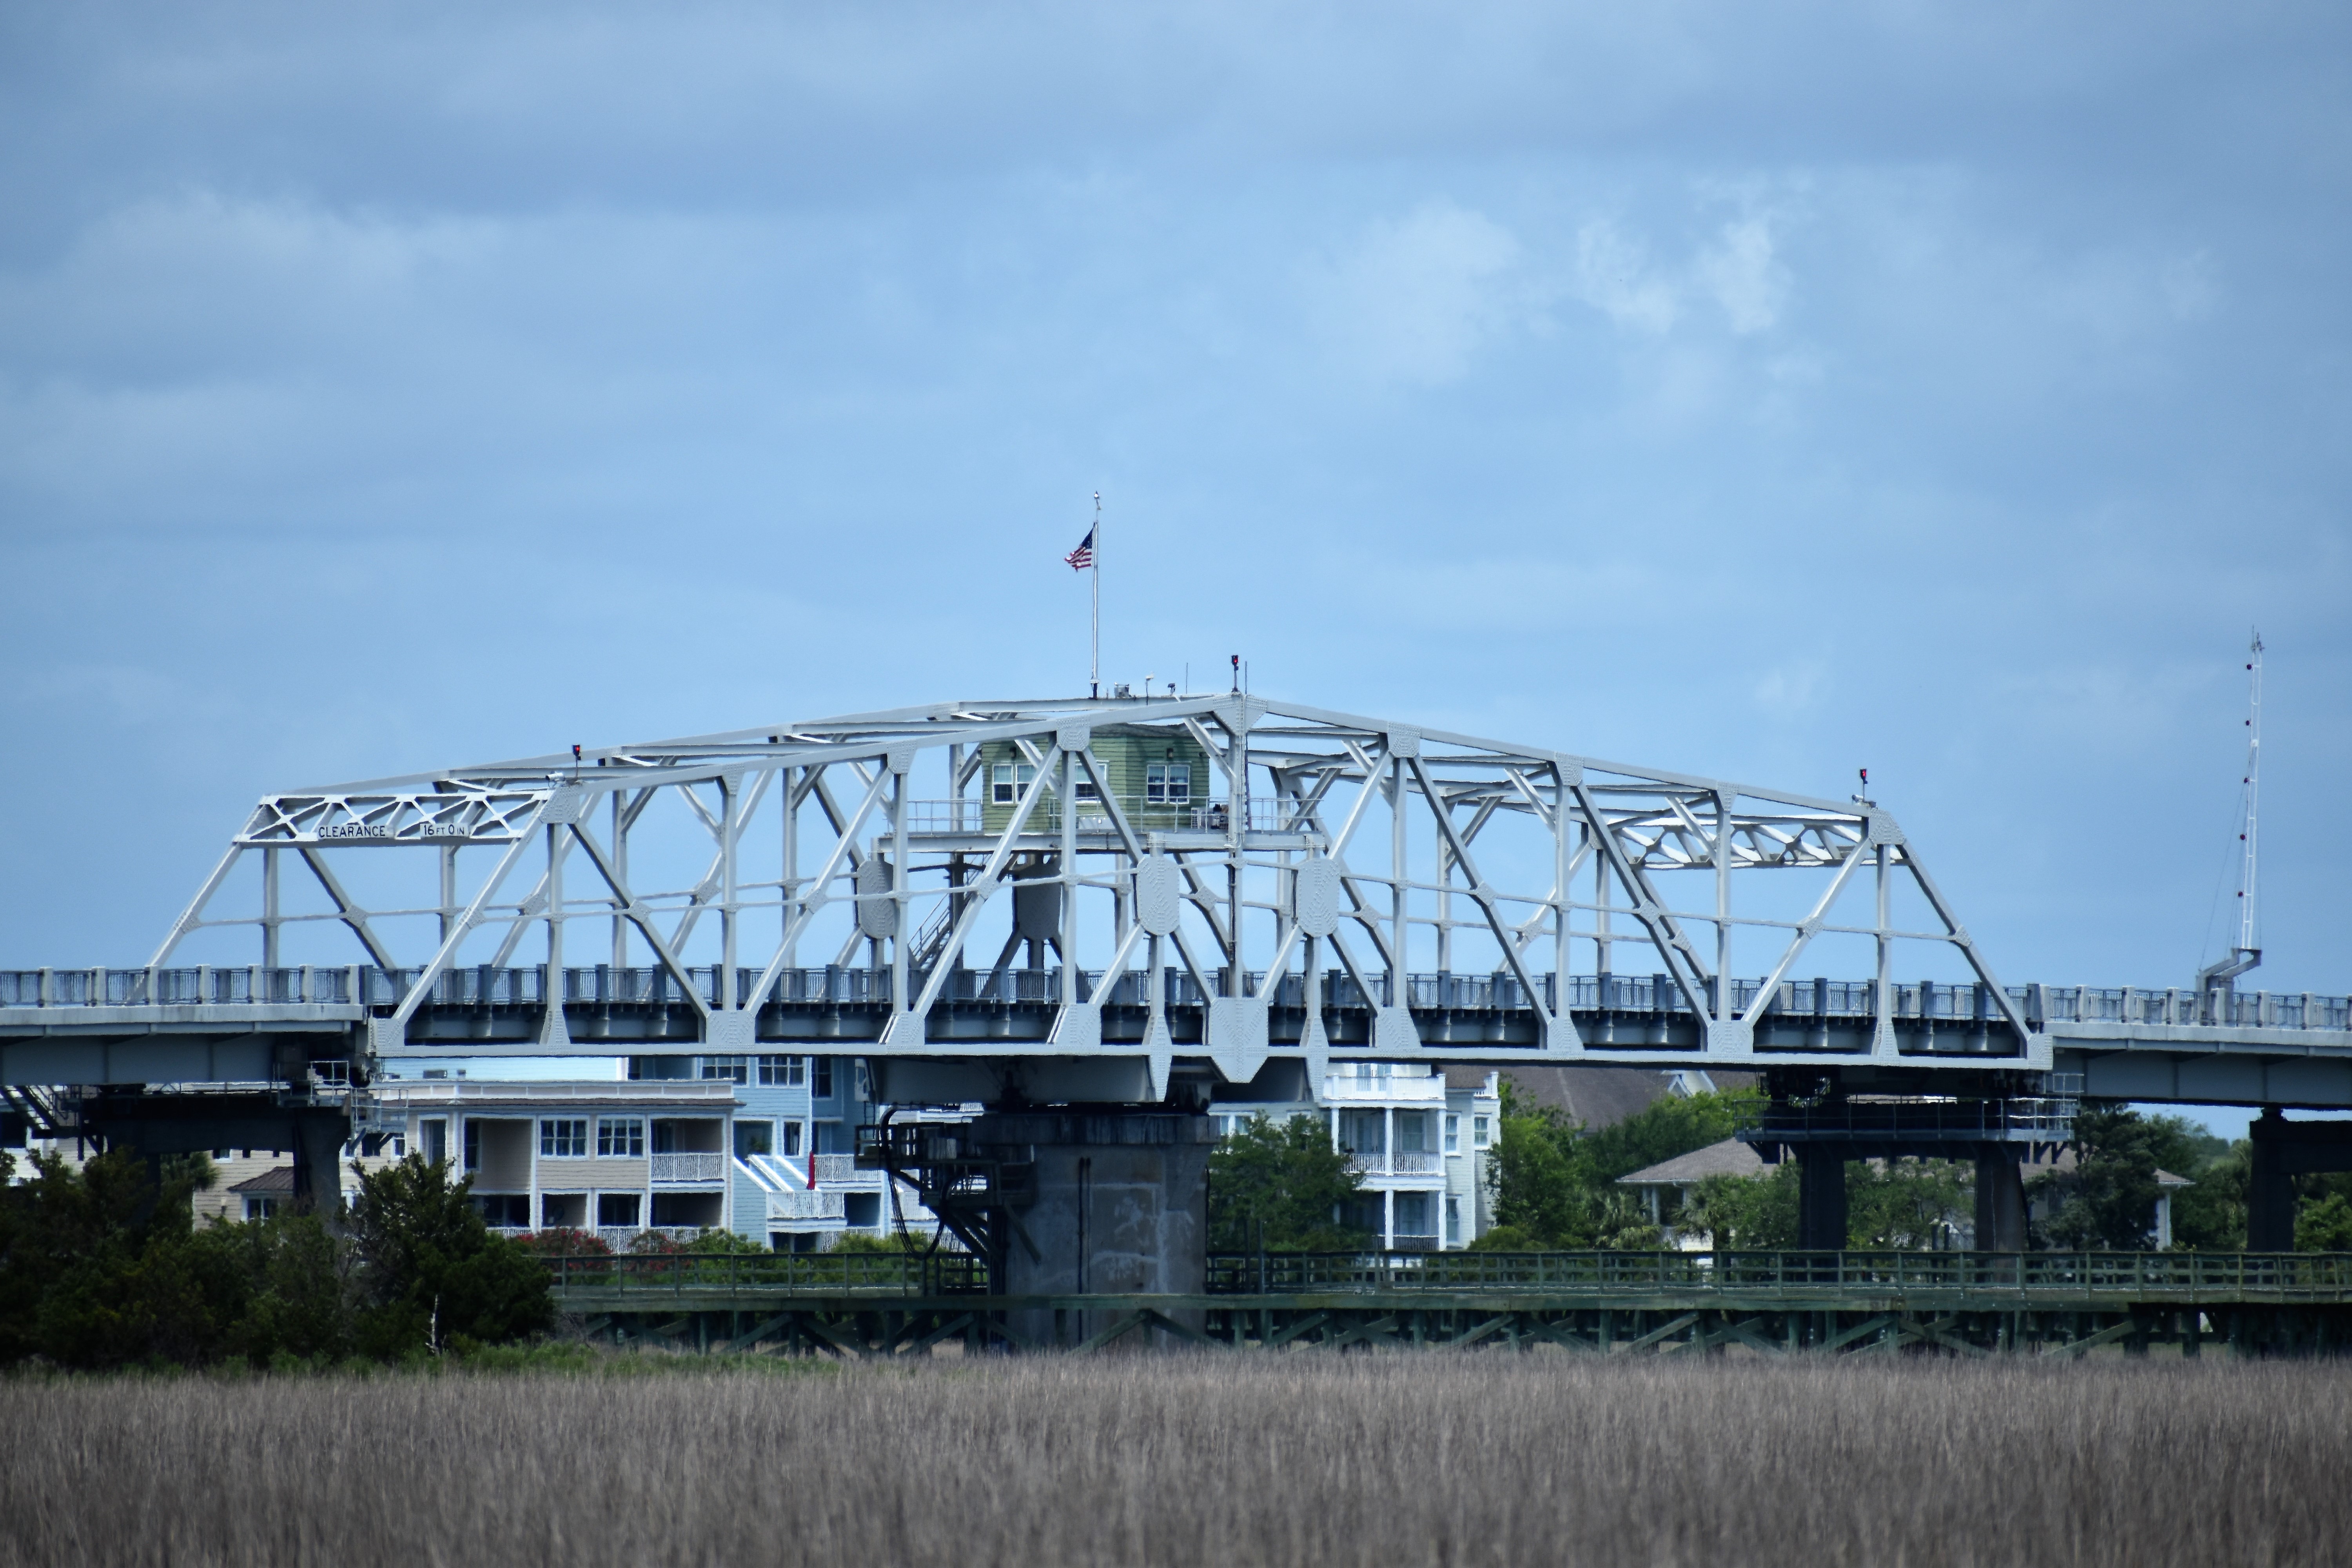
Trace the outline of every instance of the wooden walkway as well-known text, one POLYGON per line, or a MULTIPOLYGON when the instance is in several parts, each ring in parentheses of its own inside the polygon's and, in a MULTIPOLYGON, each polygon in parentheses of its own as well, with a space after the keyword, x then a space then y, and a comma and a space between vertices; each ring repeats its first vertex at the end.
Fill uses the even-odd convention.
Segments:
POLYGON ((2210 1342, 2242 1354, 2334 1353, 2352 1344, 2352 1254, 1827 1253, 1226 1254, 1210 1259, 1207 1292, 1196 1295, 992 1296, 973 1260, 963 1257, 697 1255, 556 1258, 558 1302, 582 1332, 619 1342, 695 1350, 883 1357, 925 1353, 950 1342, 970 1354, 1001 1350, 1090 1352, 1115 1344, 1190 1345, 1221 1351, 1496 1346, 1598 1354, 1877 1352, 2079 1354, 2110 1346, 2138 1353, 2160 1343, 2194 1357, 2210 1342))

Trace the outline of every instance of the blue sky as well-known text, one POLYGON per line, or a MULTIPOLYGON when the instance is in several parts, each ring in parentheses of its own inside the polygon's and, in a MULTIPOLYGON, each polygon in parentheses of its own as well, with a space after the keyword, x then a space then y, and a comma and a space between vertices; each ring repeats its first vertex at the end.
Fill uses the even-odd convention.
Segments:
POLYGON ((2223 942, 2250 626, 2269 642, 2263 984, 2352 990, 2352 530, 2346 521, 2352 302, 2352 15, 2332 5, 20 5, 0 14, 0 721, 7 734, 0 963, 140 963, 264 789, 948 696, 1074 689, 1086 676, 1086 583, 1060 563, 1104 493, 1108 676, 1208 679, 1237 650, 1265 693, 1837 796, 1864 764, 2005 979, 2176 985, 2223 942))

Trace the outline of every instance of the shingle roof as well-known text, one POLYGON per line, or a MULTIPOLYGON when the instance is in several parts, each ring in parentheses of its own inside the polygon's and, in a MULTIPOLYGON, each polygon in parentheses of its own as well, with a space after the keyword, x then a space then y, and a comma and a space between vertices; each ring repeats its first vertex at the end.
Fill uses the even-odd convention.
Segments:
POLYGON ((244 1181, 233 1184, 228 1190, 232 1194, 284 1194, 290 1195, 293 1190, 293 1172, 291 1164, 273 1167, 244 1181))
POLYGON ((1618 1184, 1661 1185, 1694 1184, 1712 1175, 1759 1176, 1765 1173, 1765 1163, 1750 1145, 1729 1139, 1633 1173, 1618 1179, 1618 1184))

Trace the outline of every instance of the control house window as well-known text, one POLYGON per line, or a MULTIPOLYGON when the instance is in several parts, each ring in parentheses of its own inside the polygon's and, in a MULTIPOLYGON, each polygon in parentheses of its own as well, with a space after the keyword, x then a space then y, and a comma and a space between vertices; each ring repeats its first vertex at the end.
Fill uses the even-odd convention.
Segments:
POLYGON ((545 1119, 540 1122, 540 1152, 542 1157, 582 1158, 588 1154, 588 1121, 583 1119, 545 1119))
POLYGON ((993 766, 992 779, 992 803, 995 805, 1014 805, 1035 777, 1036 770, 1033 764, 1024 763, 998 763, 993 766))
POLYGON ((645 1123, 641 1118, 607 1117, 599 1119, 597 1132, 597 1152, 600 1157, 642 1157, 645 1152, 645 1123))
POLYGON ((1191 797, 1191 764, 1169 762, 1147 764, 1145 797, 1147 804, 1171 805, 1188 805, 1191 797))
POLYGON ((804 1083, 804 1058, 800 1057, 770 1055, 758 1058, 758 1081, 762 1087, 799 1087, 804 1083))

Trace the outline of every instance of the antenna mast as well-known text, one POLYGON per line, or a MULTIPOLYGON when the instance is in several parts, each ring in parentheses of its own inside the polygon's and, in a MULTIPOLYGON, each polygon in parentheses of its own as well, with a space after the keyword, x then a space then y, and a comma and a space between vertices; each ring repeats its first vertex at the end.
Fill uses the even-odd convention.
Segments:
POLYGON ((2242 879, 2239 953, 2259 958, 2256 924, 2258 816, 2260 764, 2263 644, 2256 631, 2250 647, 2250 704, 2248 757, 2244 784, 2246 794, 2243 862, 2242 879))
POLYGON ((2246 668, 2249 675, 2248 754, 2242 781, 2244 805, 2237 943, 2228 955, 2201 970, 2199 976, 2200 995, 2215 995, 2212 1022, 2228 1022, 2219 1015, 2218 994, 2231 992, 2235 977, 2259 965, 2263 954, 2257 943, 2258 830, 2262 681, 2263 647, 2257 629, 2252 637, 2246 668))

